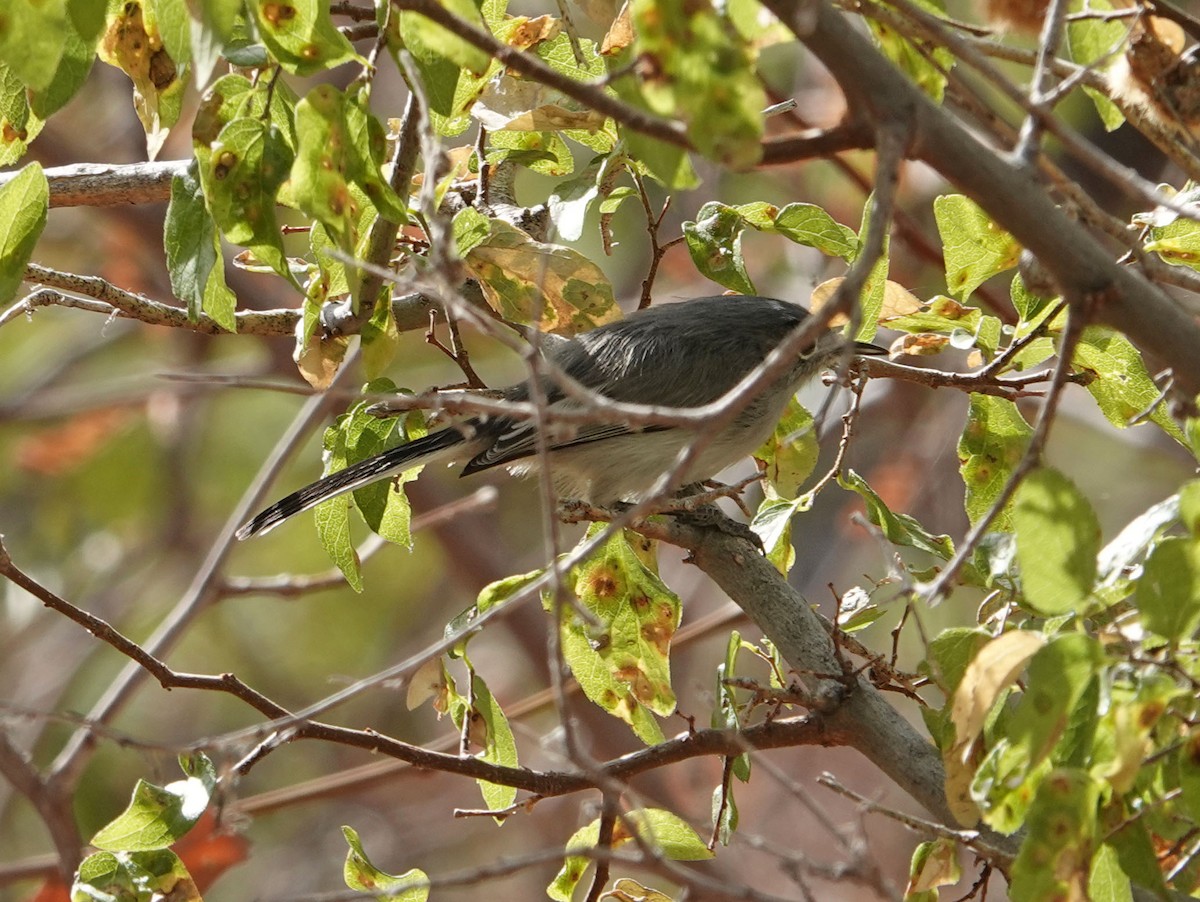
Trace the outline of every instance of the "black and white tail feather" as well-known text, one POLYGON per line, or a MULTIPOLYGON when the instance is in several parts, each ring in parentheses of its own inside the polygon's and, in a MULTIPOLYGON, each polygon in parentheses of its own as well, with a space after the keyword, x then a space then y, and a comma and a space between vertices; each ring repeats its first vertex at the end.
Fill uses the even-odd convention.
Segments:
POLYGON ((453 460, 463 449, 465 441, 464 433, 452 427, 428 435, 361 461, 314 482, 285 497, 262 511, 237 531, 237 538, 241 540, 268 532, 285 520, 335 496, 353 491, 374 482, 423 464, 435 462, 440 459, 453 460))

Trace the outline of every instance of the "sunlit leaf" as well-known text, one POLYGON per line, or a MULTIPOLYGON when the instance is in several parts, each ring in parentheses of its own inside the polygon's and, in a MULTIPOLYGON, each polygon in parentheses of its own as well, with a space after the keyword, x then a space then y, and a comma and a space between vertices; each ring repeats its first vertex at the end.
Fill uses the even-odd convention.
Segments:
POLYGON ((752 295, 756 293, 745 266, 741 248, 741 235, 744 225, 743 220, 734 209, 721 204, 707 204, 698 212, 696 222, 684 222, 684 233, 689 252, 698 271, 706 277, 728 288, 743 294, 752 295))
MULTIPOLYGON (((972 394, 966 424, 958 445, 961 473, 966 488, 965 509, 971 521, 975 522, 992 507, 1015 466, 1020 461, 1033 431, 1012 401, 991 396, 972 394)), ((1011 502, 994 519, 992 529, 1007 530, 1011 527, 1011 502)))
POLYGON ((881 528, 886 538, 896 545, 914 547, 947 560, 953 555, 954 547, 949 535, 933 535, 911 516, 892 512, 883 501, 857 472, 851 469, 837 479, 841 486, 858 494, 866 501, 868 519, 873 524, 881 528))
POLYGON ((1177 641, 1190 638, 1200 626, 1200 540, 1190 537, 1167 537, 1158 543, 1147 559, 1136 589, 1137 610, 1147 629, 1168 639, 1177 641))
POLYGON ((95 847, 112 852, 126 851, 133 852, 165 849, 187 833, 204 812, 216 782, 216 777, 211 764, 204 756, 198 756, 196 763, 186 765, 190 773, 186 779, 160 787, 142 780, 137 781, 131 802, 124 812, 94 835, 91 842, 95 847))
POLYGON ((430 888, 428 876, 421 870, 414 868, 401 875, 392 875, 377 868, 367 856, 357 832, 348 826, 342 826, 343 835, 350 848, 343 868, 343 878, 348 888, 374 894, 375 898, 392 902, 425 902, 429 896, 430 888))
MULTIPOLYGON (((589 559, 572 570, 568 582, 582 606, 597 620, 598 627, 585 622, 568 603, 562 606, 562 641, 564 657, 585 695, 600 707, 631 725, 637 735, 649 744, 662 741, 662 733, 649 711, 664 716, 674 712, 676 702, 670 679, 669 648, 681 616, 681 601, 641 559, 632 543, 641 541, 618 531, 589 559)), ((551 610, 551 600, 547 595, 542 604, 551 610)), ((589 537, 600 529, 599 524, 589 531, 589 537)))
POLYGON ((18 161, 25 153, 29 145, 41 130, 44 122, 31 111, 26 87, 8 66, 0 63, 0 165, 9 165, 18 161))
POLYGON ((689 138, 699 152, 734 168, 745 168, 756 164, 761 157, 762 113, 767 104, 766 95, 753 67, 753 49, 713 6, 706 3, 659 2, 632 0, 631 9, 639 61, 654 70, 654 77, 641 80, 636 100, 663 117, 681 118, 689 124, 689 138))
POLYGON ((1020 248, 1012 236, 998 227, 978 204, 963 195, 943 195, 934 200, 934 211, 945 257, 947 286, 955 296, 965 300, 976 288, 995 275, 1017 265, 1020 248))
POLYGON ((6 64, 23 84, 34 91, 43 91, 48 88, 55 75, 61 57, 65 50, 64 34, 75 30, 68 20, 66 0, 10 0, 5 5, 0 26, 0 63, 6 64))
POLYGON ((1087 384, 1087 389, 1108 421, 1118 428, 1128 428, 1135 418, 1149 411, 1148 418, 1180 443, 1186 444, 1181 429, 1171 417, 1160 390, 1153 380, 1140 353, 1127 338, 1113 330, 1096 326, 1088 326, 1076 346, 1073 365, 1095 377, 1087 384))
POLYGON ((1015 899, 1086 899, 1091 857, 1096 839, 1097 809, 1102 790, 1100 783, 1081 771, 1060 769, 1042 781, 1027 820, 1028 833, 1023 839, 1012 873, 1011 892, 1015 899))
POLYGON ((330 0, 251 0, 250 6, 254 14, 260 36, 273 56, 286 71, 302 76, 310 75, 359 58, 347 38, 338 31, 330 17, 330 0))
POLYGON ((479 280, 489 304, 507 319, 521 323, 537 322, 542 330, 563 335, 572 335, 619 318, 620 311, 615 302, 612 287, 598 266, 574 249, 537 241, 521 230, 498 219, 488 219, 468 208, 454 218, 454 234, 459 254, 479 280))
MULTIPOLYGON (((1030 661, 1027 675, 1023 681, 1024 690, 1009 722, 1007 736, 1014 744, 1022 746, 1031 764, 1037 764, 1048 754, 1064 733, 1069 717, 1103 661, 1103 652, 1094 639, 1080 633, 1057 636, 1036 652, 1030 661)), ((1097 715, 1094 709, 1088 714, 1093 718, 1097 715)))
POLYGON ((1042 467, 1027 475, 1016 491, 1012 513, 1012 520, 1017 542, 1017 555, 1026 602, 1041 614, 1051 615, 1067 613, 1077 610, 1090 595, 1096 580, 1100 533, 1099 525, 1091 506, 1074 485, 1056 469, 1042 467))
POLYGON ((229 241, 249 248, 256 257, 289 281, 293 281, 275 212, 276 194, 292 168, 293 156, 280 130, 258 118, 236 118, 223 128, 209 148, 198 151, 199 172, 208 206, 214 221, 229 241))
POLYGON ((16 295, 24 276, 24 272, 47 221, 49 201, 49 187, 41 166, 32 162, 0 188, 0 305, 7 304, 16 295))
MULTIPOLYGON (((661 809, 639 809, 622 814, 614 826, 612 845, 613 850, 631 841, 635 836, 670 860, 683 861, 712 859, 713 854, 690 826, 674 813, 661 809)), ((557 902, 570 902, 575 888, 579 883, 590 862, 589 857, 579 854, 595 847, 599 840, 599 818, 576 831, 565 846, 566 855, 563 866, 547 889, 547 895, 557 902)))
POLYGON ((165 141, 169 130, 179 119, 185 82, 186 64, 173 59, 166 48, 153 20, 145 18, 141 3, 111 4, 105 30, 99 42, 98 53, 102 60, 123 70, 133 80, 135 109, 146 133, 148 156, 153 160, 165 141))

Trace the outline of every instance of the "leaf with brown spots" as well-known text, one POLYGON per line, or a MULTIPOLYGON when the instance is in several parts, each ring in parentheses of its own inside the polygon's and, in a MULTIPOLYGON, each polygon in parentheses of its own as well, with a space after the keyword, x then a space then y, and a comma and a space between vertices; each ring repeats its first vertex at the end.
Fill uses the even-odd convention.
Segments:
POLYGON ((595 618, 599 626, 585 622, 571 607, 565 605, 562 629, 564 655, 583 691, 593 702, 631 725, 635 733, 647 743, 662 741, 662 733, 650 712, 664 716, 674 712, 676 701, 670 682, 669 659, 670 644, 681 618, 681 604, 642 557, 647 553, 640 537, 617 532, 594 557, 572 570, 571 582, 581 605, 595 618))

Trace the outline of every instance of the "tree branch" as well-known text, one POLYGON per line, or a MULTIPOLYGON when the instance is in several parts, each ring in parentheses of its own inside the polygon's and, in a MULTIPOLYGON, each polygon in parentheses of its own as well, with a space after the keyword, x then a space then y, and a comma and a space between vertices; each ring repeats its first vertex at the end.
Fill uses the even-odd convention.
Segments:
POLYGON ((908 155, 928 164, 982 206, 998 224, 1010 232, 1044 264, 1070 304, 1088 306, 1098 320, 1118 328, 1143 348, 1172 366, 1178 383, 1190 394, 1200 393, 1200 325, 1139 273, 1118 265, 1092 235, 1062 212, 1028 169, 988 148, 904 78, 826 2, 801 3, 796 0, 764 0, 766 4, 824 64, 846 95, 848 104, 879 124, 898 120, 913 131, 908 155))

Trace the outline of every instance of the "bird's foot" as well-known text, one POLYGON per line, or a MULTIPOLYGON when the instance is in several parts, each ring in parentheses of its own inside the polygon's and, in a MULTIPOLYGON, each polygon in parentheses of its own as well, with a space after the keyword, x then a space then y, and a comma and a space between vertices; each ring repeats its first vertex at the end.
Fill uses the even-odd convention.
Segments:
POLYGON ((732 519, 714 505, 708 504, 692 510, 668 510, 663 512, 675 517, 682 523, 700 528, 715 529, 727 535, 747 541, 765 555, 766 549, 760 536, 747 524, 732 519))

